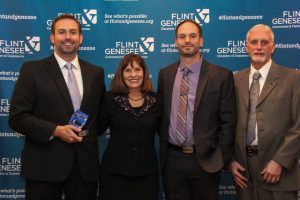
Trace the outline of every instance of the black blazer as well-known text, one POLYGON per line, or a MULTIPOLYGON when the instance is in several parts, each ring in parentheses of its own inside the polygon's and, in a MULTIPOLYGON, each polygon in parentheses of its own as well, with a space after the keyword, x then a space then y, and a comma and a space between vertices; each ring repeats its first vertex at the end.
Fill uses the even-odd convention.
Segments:
POLYGON ((159 127, 160 113, 160 105, 159 100, 155 94, 149 93, 145 94, 145 101, 141 109, 137 113, 130 105, 126 95, 118 95, 109 91, 106 95, 102 108, 100 122, 102 131, 103 130, 110 126, 110 138, 102 160, 102 169, 108 172, 130 176, 141 176, 157 174, 157 161, 154 146, 154 136, 159 127))
POLYGON ((79 166, 83 179, 87 181, 95 181, 98 179, 99 167, 99 159, 97 138, 98 130, 96 124, 98 116, 98 112, 105 90, 103 69, 79 59, 82 76, 84 92, 80 109, 90 116, 84 129, 89 129, 90 136, 84 138, 82 142, 78 144, 71 144, 64 142, 57 138, 49 139, 57 125, 66 125, 74 112, 70 95, 60 68, 53 54, 52 56, 41 60, 28 62, 24 63, 21 69, 19 78, 15 85, 11 100, 11 104, 9 116, 9 124, 12 129, 25 135, 25 142, 22 154, 22 160, 21 175, 26 178, 35 180, 50 181, 62 181, 68 176, 72 168, 76 156, 78 160, 79 166))
MULTIPOLYGON (((196 155, 202 168, 208 172, 215 172, 219 170, 224 166, 228 164, 232 157, 236 117, 234 82, 232 73, 227 69, 211 64, 204 60, 203 60, 196 93, 193 123, 193 133, 196 151, 196 155)), ((158 93, 161 95, 163 103, 163 113, 160 137, 161 145, 161 159, 162 169, 164 169, 166 157, 166 152, 170 120, 171 103, 173 87, 177 70, 179 65, 179 61, 160 70, 158 81, 158 93)))

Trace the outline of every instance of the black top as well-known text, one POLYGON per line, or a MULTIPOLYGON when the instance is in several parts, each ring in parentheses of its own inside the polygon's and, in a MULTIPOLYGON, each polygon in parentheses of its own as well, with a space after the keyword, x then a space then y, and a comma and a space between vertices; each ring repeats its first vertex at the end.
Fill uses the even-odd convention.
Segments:
POLYGON ((144 97, 144 104, 137 109, 132 107, 129 102, 127 95, 121 94, 117 94, 107 91, 105 99, 100 115, 100 127, 103 132, 108 126, 110 129, 110 138, 102 160, 102 169, 105 171, 130 176, 142 176, 156 174, 157 172, 157 161, 154 146, 154 140, 155 132, 159 129, 160 113, 160 104, 156 94, 152 93, 146 93, 144 97))

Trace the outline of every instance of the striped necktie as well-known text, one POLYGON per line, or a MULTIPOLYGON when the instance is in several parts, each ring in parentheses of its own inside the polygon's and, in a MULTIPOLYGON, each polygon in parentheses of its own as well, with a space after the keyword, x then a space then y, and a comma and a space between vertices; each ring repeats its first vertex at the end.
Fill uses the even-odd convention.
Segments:
POLYGON ((178 108, 177 117, 176 136, 177 141, 181 144, 182 144, 185 142, 187 135, 186 130, 187 118, 188 100, 189 82, 188 75, 190 71, 186 66, 183 71, 183 76, 181 81, 180 92, 180 96, 178 108))

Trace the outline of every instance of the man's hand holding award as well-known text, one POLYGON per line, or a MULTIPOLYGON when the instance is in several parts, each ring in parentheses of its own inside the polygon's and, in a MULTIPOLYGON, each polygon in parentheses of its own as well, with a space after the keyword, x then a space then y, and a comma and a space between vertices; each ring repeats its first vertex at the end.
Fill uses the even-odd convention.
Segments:
MULTIPOLYGON (((80 129, 82 129, 86 123, 88 118, 88 115, 83 112, 79 110, 77 110, 71 117, 71 119, 69 121, 69 125, 71 125, 80 129)), ((83 137, 88 135, 88 130, 82 130, 78 132, 77 132, 79 137, 83 137)))
POLYGON ((88 119, 88 115, 79 110, 72 115, 68 123, 68 125, 63 125, 65 126, 58 125, 55 129, 51 138, 49 139, 51 140, 54 138, 52 137, 57 137, 64 141, 68 143, 77 143, 82 141, 83 137, 87 136, 89 132, 87 131, 89 130, 82 130, 88 119))

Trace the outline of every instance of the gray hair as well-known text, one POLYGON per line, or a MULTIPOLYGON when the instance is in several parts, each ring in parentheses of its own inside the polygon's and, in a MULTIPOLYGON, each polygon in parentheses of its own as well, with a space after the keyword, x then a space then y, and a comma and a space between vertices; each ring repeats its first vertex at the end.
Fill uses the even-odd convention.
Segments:
POLYGON ((268 25, 262 24, 258 24, 254 26, 247 32, 246 39, 247 43, 248 41, 248 40, 250 32, 257 28, 261 28, 270 33, 271 39, 274 44, 274 34, 272 30, 268 25))

